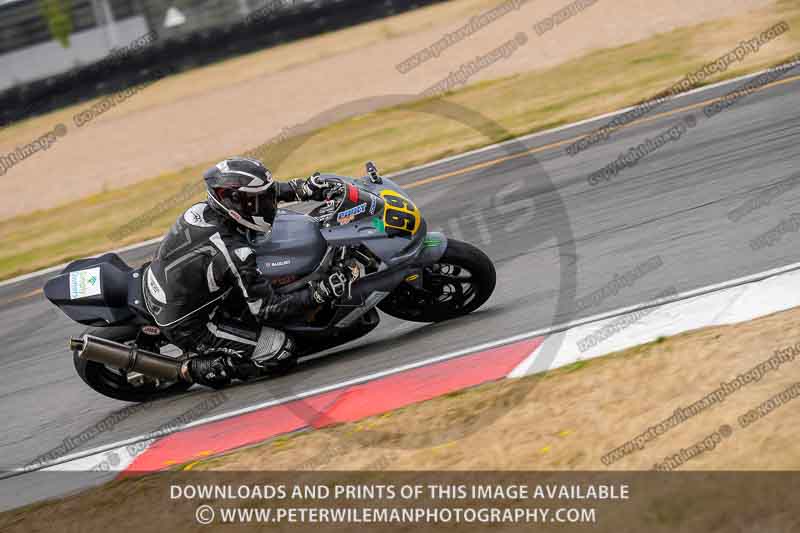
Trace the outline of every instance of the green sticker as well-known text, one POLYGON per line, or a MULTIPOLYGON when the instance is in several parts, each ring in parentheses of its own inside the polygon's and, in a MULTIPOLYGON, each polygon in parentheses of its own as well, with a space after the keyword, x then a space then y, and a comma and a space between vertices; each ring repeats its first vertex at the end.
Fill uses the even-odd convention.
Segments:
POLYGON ((385 227, 384 223, 382 219, 378 217, 373 217, 372 220, 372 224, 377 230, 381 232, 385 232, 385 227))

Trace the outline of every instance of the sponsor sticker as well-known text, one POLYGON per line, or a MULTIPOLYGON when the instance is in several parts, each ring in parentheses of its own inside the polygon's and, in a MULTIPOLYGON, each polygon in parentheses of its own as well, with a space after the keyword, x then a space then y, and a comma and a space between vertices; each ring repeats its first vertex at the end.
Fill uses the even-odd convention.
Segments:
POLYGON ((342 225, 350 223, 356 216, 365 213, 367 206, 366 201, 354 207, 341 212, 337 216, 337 222, 342 225))
POLYGON ((144 325, 146 326, 142 326, 141 331, 145 334, 151 336, 156 336, 160 335, 160 330, 158 327, 150 325, 144 325))
POLYGON ((70 299, 77 299, 99 295, 101 294, 100 279, 100 267, 95 267, 90 269, 82 270, 70 273, 69 283, 70 289, 70 299))

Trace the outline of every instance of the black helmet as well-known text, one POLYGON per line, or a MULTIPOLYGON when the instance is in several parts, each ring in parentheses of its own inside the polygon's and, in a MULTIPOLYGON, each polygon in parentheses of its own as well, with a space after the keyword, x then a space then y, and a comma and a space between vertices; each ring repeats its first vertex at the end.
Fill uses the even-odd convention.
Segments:
POLYGON ((237 223, 247 228, 263 232, 270 231, 277 209, 277 186, 274 182, 271 172, 259 161, 247 158, 236 157, 222 161, 205 172, 204 177, 209 199, 209 205, 217 211, 229 217, 237 223))

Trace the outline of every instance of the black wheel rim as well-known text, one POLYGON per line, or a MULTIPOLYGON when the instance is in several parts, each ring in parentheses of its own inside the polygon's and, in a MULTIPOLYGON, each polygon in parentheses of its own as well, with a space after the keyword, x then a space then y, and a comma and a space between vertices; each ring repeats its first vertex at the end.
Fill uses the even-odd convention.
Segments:
POLYGON ((394 306, 403 309, 405 314, 410 317, 430 316, 449 317, 461 314, 475 302, 479 294, 479 285, 472 272, 466 267, 451 263, 439 263, 424 268, 422 275, 422 288, 416 288, 409 284, 404 284, 392 297, 394 306))
POLYGON ((427 295, 427 305, 432 306, 436 311, 457 312, 469 306, 477 298, 479 286, 475 283, 473 274, 466 267, 447 263, 438 263, 430 267, 426 267, 423 273, 423 290, 427 295))

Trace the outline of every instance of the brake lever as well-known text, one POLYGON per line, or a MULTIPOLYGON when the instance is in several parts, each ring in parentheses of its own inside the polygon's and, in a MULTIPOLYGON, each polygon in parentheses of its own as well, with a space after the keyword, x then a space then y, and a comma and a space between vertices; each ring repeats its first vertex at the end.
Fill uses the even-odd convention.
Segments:
POLYGON ((335 196, 341 194, 343 188, 342 184, 338 182, 334 182, 328 189, 326 192, 326 199, 330 201, 335 196))

